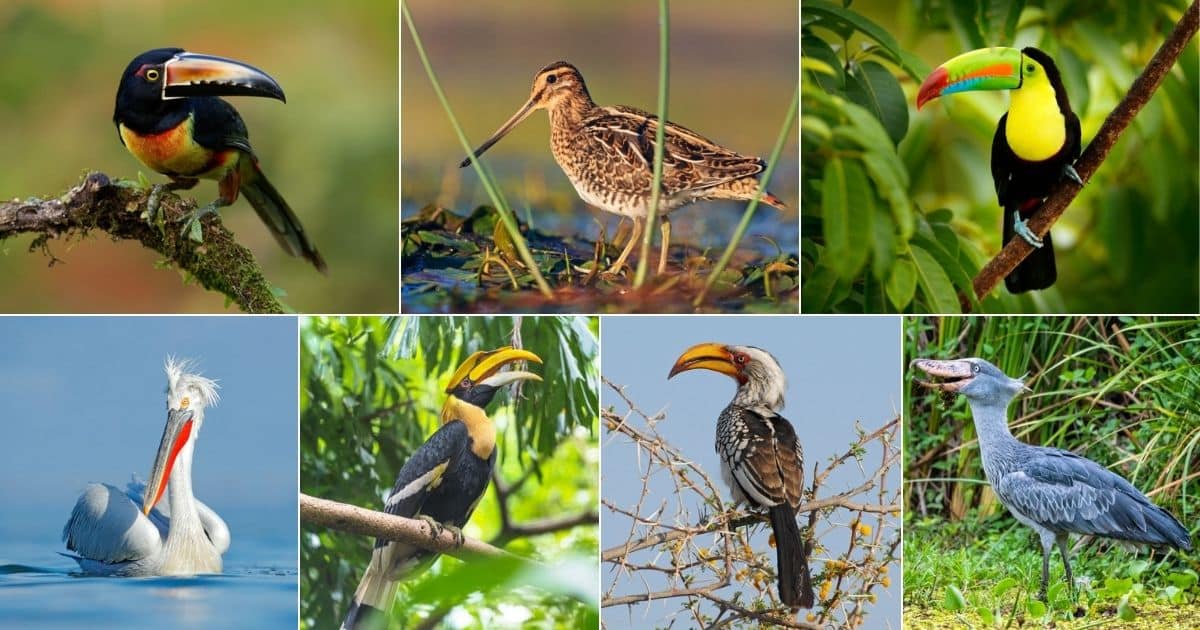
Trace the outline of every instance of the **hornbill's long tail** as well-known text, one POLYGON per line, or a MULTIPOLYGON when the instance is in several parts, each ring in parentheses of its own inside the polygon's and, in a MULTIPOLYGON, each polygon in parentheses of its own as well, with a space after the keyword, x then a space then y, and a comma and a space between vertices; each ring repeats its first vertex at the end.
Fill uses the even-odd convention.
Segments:
POLYGON ((810 550, 802 538, 794 512, 789 505, 782 504, 772 507, 769 511, 770 519, 776 542, 778 581, 780 600, 790 607, 812 608, 814 604, 814 597, 808 560, 810 550))

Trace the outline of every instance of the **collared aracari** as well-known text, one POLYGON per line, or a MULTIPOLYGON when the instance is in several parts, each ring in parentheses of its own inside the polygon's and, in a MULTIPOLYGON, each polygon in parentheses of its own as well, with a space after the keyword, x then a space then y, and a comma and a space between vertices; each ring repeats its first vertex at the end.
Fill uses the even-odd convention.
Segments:
MULTIPOLYGON (((498 389, 514 382, 525 380, 541 381, 537 374, 516 370, 500 371, 502 367, 516 361, 542 362, 535 353, 504 346, 497 350, 476 352, 466 359, 455 372, 446 391, 448 397, 441 410, 441 426, 405 463, 384 506, 387 513, 428 521, 437 534, 445 528, 461 539, 461 532, 489 485, 496 458, 496 429, 485 411, 498 389)), ((431 564, 438 554, 404 543, 378 539, 341 628, 354 629, 387 627, 386 619, 400 581, 431 564)))
POLYGON ((153 49, 135 57, 125 70, 118 87, 113 118, 122 144, 145 166, 172 179, 167 189, 190 189, 201 179, 217 180, 220 197, 191 216, 183 231, 204 214, 235 203, 240 194, 246 197, 283 248, 291 255, 304 257, 323 273, 327 273, 327 266, 286 201, 264 175, 248 139, 247 128, 235 108, 218 96, 255 96, 286 100, 282 89, 276 81, 261 70, 243 63, 215 56, 190 53, 178 48, 153 49))
POLYGON ((1003 243, 1008 243, 1016 234, 1035 248, 1005 279, 1006 288, 1013 293, 1044 289, 1052 285, 1057 277, 1052 240, 1049 231, 1040 239, 1025 223, 1064 176, 1083 185, 1072 164, 1080 156, 1081 134, 1079 119, 1072 110, 1057 67, 1047 54, 1032 46, 1021 49, 997 47, 972 51, 949 60, 930 74, 918 89, 917 109, 932 99, 951 93, 979 90, 1011 90, 1011 100, 1008 112, 1000 118, 992 144, 991 168, 998 200, 1004 210, 1003 243))
POLYGON ((671 369, 668 378, 689 370, 704 369, 731 376, 739 385, 733 401, 720 413, 716 430, 716 451, 720 459, 722 479, 730 489, 733 501, 767 511, 776 543, 779 598, 782 603, 792 608, 811 608, 815 603, 808 560, 812 544, 804 540, 796 520, 804 488, 803 452, 793 425, 777 412, 783 407, 786 378, 776 359, 767 351, 755 347, 702 343, 690 348, 679 357, 671 369))

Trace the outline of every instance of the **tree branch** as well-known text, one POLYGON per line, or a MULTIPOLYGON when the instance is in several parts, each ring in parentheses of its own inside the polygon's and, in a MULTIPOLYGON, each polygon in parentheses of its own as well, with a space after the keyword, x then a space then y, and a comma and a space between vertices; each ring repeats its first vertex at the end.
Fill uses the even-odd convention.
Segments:
POLYGON ((536 565, 536 561, 516 555, 482 541, 465 537, 459 546, 452 531, 444 530, 437 536, 428 522, 366 509, 301 493, 300 498, 300 519, 315 526, 396 541, 463 559, 482 556, 503 556, 513 558, 536 565))
POLYGON ((30 249, 44 247, 49 239, 74 232, 84 235, 94 229, 102 230, 117 239, 134 240, 164 256, 174 266, 188 273, 207 289, 222 293, 247 313, 282 313, 283 309, 251 253, 237 242, 216 216, 205 217, 202 223, 203 243, 197 243, 179 234, 178 224, 196 207, 195 200, 184 200, 173 194, 163 194, 159 206, 163 222, 161 227, 143 218, 149 195, 148 190, 116 183, 103 173, 90 172, 81 183, 57 198, 31 198, 0 203, 0 240, 25 233, 39 233, 30 249))
MULTIPOLYGON (((1093 139, 1074 166, 1083 182, 1089 181, 1131 121, 1148 102, 1196 32, 1200 17, 1200 0, 1194 0, 1172 32, 1131 87, 1128 93, 1106 119, 1093 139)), ((986 264, 972 282, 977 300, 981 300, 1026 257, 1034 248, 1023 239, 1013 238, 986 264)), ((1040 237, 1044 236, 1064 212, 1081 188, 1071 180, 1063 178, 1028 222, 1030 229, 1040 237)), ((970 312, 971 304, 964 294, 959 296, 964 312, 970 312)))

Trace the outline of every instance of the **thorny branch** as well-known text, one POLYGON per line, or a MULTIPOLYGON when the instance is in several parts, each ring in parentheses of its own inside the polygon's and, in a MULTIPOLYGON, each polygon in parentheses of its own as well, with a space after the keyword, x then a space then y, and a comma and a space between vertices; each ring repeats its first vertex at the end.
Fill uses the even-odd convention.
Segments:
POLYGON ((205 217, 202 222, 203 243, 199 244, 179 234, 178 226, 183 217, 195 209, 195 202, 170 194, 162 195, 160 208, 164 221, 163 226, 154 225, 144 217, 150 191, 115 183, 104 173, 90 172, 81 183, 57 198, 31 198, 0 203, 0 240, 26 233, 38 234, 30 248, 48 251, 48 240, 73 233, 84 235, 95 229, 102 230, 117 239, 134 240, 164 256, 172 265, 192 276, 205 288, 222 293, 246 313, 283 313, 283 308, 251 253, 235 241, 234 237, 215 216, 205 217))
POLYGON ((839 508, 851 511, 849 545, 839 556, 825 559, 824 568, 815 571, 815 583, 820 585, 819 606, 806 620, 798 620, 776 600, 773 552, 757 553, 751 546, 747 528, 768 521, 763 514, 742 512, 724 502, 723 495, 706 471, 666 441, 655 429, 663 414, 648 415, 629 399, 622 388, 604 378, 605 385, 615 391, 628 409, 623 415, 611 409, 602 412, 603 423, 612 436, 608 442, 627 440, 637 451, 641 481, 640 494, 632 506, 602 498, 604 508, 615 515, 614 526, 630 523, 625 542, 603 550, 600 559, 611 567, 612 579, 602 595, 601 607, 624 606, 677 597, 685 602, 679 614, 693 617, 684 624, 711 627, 769 624, 793 628, 812 628, 852 624, 865 618, 865 606, 875 599, 874 587, 889 585, 888 565, 897 559, 900 538, 894 520, 900 509, 898 490, 888 488, 889 474, 899 462, 898 416, 874 431, 863 431, 844 453, 830 459, 823 468, 815 465, 808 500, 798 511, 809 515, 808 528, 816 543, 815 566, 826 552, 819 543, 824 535, 843 525, 817 522, 819 517, 828 520, 839 508), (881 445, 878 468, 863 472, 864 480, 855 487, 831 496, 819 497, 819 491, 835 469, 852 461, 861 466, 871 444, 881 445), (642 583, 634 592, 618 593, 632 582, 642 583), (663 492, 663 483, 668 477, 675 492, 663 492), (712 546, 700 539, 714 534, 712 546), (869 517, 875 521, 874 529, 864 523, 869 517))
MULTIPOLYGON (((1149 101, 1196 32, 1200 21, 1200 0, 1194 1, 1119 104, 1108 116, 1091 142, 1073 166, 1083 181, 1088 182, 1132 120, 1149 101)), ((1015 238, 1010 240, 1000 252, 986 264, 972 282, 976 299, 981 300, 991 292, 999 282, 1030 254, 1033 248, 1023 239, 1015 238)), ((1060 217, 1081 189, 1075 182, 1064 178, 1029 220, 1027 226, 1042 238, 1060 217)), ((963 294, 959 299, 965 313, 970 311, 971 304, 963 294)))

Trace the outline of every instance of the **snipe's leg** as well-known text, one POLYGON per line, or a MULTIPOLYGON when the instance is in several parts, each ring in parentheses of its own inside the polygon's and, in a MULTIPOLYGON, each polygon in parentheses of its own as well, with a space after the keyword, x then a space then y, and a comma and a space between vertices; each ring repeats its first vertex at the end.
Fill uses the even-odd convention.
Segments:
POLYGON ((634 216, 633 221, 634 224, 631 235, 625 247, 617 259, 608 269, 606 273, 615 274, 619 273, 625 264, 629 255, 639 240, 642 232, 642 227, 643 219, 634 216))
POLYGON ((661 237, 661 244, 660 255, 657 270, 658 275, 665 274, 666 264, 669 254, 670 228, 670 221, 665 215, 661 217, 660 227, 661 237))

